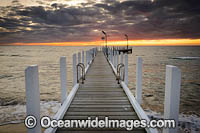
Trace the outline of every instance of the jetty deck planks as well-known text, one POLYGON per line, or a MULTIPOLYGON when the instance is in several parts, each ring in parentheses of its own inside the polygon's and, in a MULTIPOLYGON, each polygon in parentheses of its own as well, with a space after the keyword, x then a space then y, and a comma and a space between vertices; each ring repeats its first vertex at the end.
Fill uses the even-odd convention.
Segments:
MULTIPOLYGON (((110 66, 102 52, 98 52, 95 58, 93 63, 90 67, 86 75, 86 79, 83 84, 81 84, 70 106, 65 114, 63 119, 70 120, 86 120, 89 116, 93 120, 96 116, 100 119, 104 119, 105 117, 109 117, 109 119, 125 120, 134 119, 139 119, 137 115, 133 109, 125 93, 118 83, 114 74, 110 66)), ((146 132, 144 128, 136 128, 131 131, 126 131, 126 129, 114 128, 58 128, 56 132, 59 133, 69 132, 84 133, 88 133, 98 132, 96 133, 105 132, 113 133, 130 132, 135 132, 142 133, 146 132)))

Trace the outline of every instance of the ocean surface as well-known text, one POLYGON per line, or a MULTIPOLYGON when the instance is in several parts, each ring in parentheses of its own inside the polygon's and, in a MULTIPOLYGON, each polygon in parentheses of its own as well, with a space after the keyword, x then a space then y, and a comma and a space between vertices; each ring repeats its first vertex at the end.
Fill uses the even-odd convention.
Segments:
MULTIPOLYGON (((59 60, 60 56, 66 56, 67 60, 67 78, 68 92, 70 92, 72 85, 72 55, 75 53, 92 48, 92 47, 46 46, 0 46, 0 125, 21 122, 25 117, 25 92, 24 71, 27 66, 37 64, 39 68, 40 95, 41 101, 41 109, 42 115, 54 115, 60 106, 60 79, 59 60)), ((164 47, 157 46, 155 47, 133 47, 133 54, 128 55, 129 66, 129 82, 128 86, 135 95, 136 67, 136 62, 137 56, 141 56, 143 59, 143 81, 142 86, 143 92, 142 97, 143 99, 142 106, 148 114, 156 117, 155 112, 162 118, 164 106, 165 73, 166 65, 175 65, 180 69, 182 74, 181 85, 180 110, 180 115, 188 118, 196 126, 196 130, 200 129, 200 57, 200 47, 183 47, 173 46, 169 47, 163 46, 164 47)), ((186 119, 182 120, 186 122, 186 119)))

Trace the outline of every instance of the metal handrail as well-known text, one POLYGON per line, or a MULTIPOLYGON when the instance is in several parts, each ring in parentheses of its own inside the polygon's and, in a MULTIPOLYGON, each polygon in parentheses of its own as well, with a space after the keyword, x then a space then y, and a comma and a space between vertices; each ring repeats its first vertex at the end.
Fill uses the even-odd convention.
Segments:
MULTIPOLYGON (((85 67, 83 63, 78 63, 77 66, 77 83, 79 83, 78 71, 79 73, 78 68, 80 67, 82 71, 82 84, 84 84, 85 76, 85 67)), ((81 79, 81 78, 80 77, 80 79, 81 79)))
POLYGON ((117 76, 116 80, 118 80, 118 85, 119 83, 120 78, 123 82, 124 81, 125 75, 125 67, 123 63, 121 63, 117 65, 117 76), (121 70, 123 67, 123 79, 121 79, 121 70))

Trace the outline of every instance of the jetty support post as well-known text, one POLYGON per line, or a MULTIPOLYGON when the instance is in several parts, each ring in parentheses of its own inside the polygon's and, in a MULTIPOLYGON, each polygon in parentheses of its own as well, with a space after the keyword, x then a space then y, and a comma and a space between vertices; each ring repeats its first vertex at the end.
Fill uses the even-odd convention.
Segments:
POLYGON ((91 49, 91 61, 93 58, 93 49, 91 49))
POLYGON ((86 51, 86 60, 85 65, 87 68, 88 64, 88 51, 86 51))
POLYGON ((97 56, 96 55, 96 48, 94 48, 94 56, 93 57, 97 56))
POLYGON ((111 62, 113 65, 113 52, 112 48, 110 52, 111 58, 111 62))
POLYGON ((125 54, 125 83, 128 87, 128 54, 125 54))
POLYGON ((96 46, 94 49, 94 58, 96 55, 96 46))
POLYGON ((93 58, 93 49, 91 49, 91 61, 93 58))
POLYGON ((107 46, 106 50, 108 50, 106 52, 107 58, 109 61, 109 48, 107 46))
POLYGON ((91 60, 91 50, 89 50, 89 63, 91 60))
POLYGON ((95 51, 95 57, 97 54, 98 48, 96 46, 95 51))
POLYGON ((143 103, 142 102, 142 57, 137 57, 136 72, 136 99, 139 104, 143 103))
POLYGON ((116 50, 116 68, 117 70, 117 66, 119 63, 119 54, 116 50))
POLYGON ((93 59, 95 56, 95 48, 93 48, 93 59))
POLYGON ((93 58, 93 49, 91 49, 91 61, 93 58))
POLYGON ((90 60, 91 62, 93 58, 92 49, 90 51, 90 60))
POLYGON ((87 56, 87 64, 89 64, 89 50, 86 52, 88 53, 87 56))
POLYGON ((123 63, 123 53, 121 51, 120 56, 121 54, 120 63, 123 63))
POLYGON ((88 50, 88 65, 90 61, 90 50, 88 50))
POLYGON ((90 50, 88 50, 88 65, 90 61, 90 50))
POLYGON ((62 105, 67 97, 67 78, 66 63, 66 57, 62 56, 64 57, 60 57, 60 73, 61 87, 61 103, 62 105))
POLYGON ((111 56, 112 52, 110 47, 109 50, 109 54, 110 58, 110 62, 111 60, 112 56, 111 58, 112 54, 111 56))
POLYGON ((118 52, 114 51, 114 66, 116 69, 117 65, 117 57, 116 53, 118 52))
POLYGON ((28 66, 25 70, 25 79, 26 97, 26 108, 27 116, 34 116, 36 119, 36 126, 34 128, 28 129, 27 130, 28 133, 41 133, 41 128, 39 122, 40 124, 40 94, 39 83, 38 70, 38 66, 36 65, 32 65, 34 66, 28 66))
POLYGON ((108 58, 110 62, 110 48, 108 48, 108 58))
MULTIPOLYGON (((81 63, 81 52, 78 52, 78 63, 76 64, 81 63)), ((80 79, 81 75, 80 71, 81 72, 80 68, 78 68, 78 69, 78 81, 80 79)))
POLYGON ((180 94, 181 77, 181 73, 179 69, 175 66, 167 65, 166 68, 165 86, 165 93, 164 110, 164 119, 174 119, 176 123, 176 127, 174 128, 165 128, 163 129, 163 133, 177 133, 178 131, 178 122, 179 112, 180 94))
POLYGON ((82 51, 82 52, 82 62, 85 66, 85 59, 84 61, 85 55, 84 51, 82 51))
POLYGON ((76 85, 77 81, 77 69, 76 71, 77 59, 76 54, 73 54, 73 86, 76 85))
MULTIPOLYGON (((120 63, 124 64, 123 57, 123 53, 121 51, 120 57, 121 55, 120 62, 120 63)), ((123 74, 121 70, 120 76, 121 75, 123 74)), ((122 78, 121 76, 120 78, 122 78)))

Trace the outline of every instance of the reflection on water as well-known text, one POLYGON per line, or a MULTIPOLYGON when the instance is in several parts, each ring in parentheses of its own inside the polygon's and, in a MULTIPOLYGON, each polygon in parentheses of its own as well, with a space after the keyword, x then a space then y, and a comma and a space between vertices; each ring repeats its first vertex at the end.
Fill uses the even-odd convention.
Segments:
MULTIPOLYGON (((3 114, 2 110, 3 106, 12 106, 18 104, 25 104, 25 94, 24 71, 27 66, 35 64, 38 64, 39 68, 40 91, 41 101, 60 101, 60 95, 59 56, 67 56, 67 78, 68 91, 70 91, 72 84, 72 54, 84 50, 92 48, 90 47, 68 47, 46 46, 0 46, 0 89, 0 114, 3 114)), ((135 84, 136 78, 135 74, 136 66, 136 56, 141 56, 143 59, 143 105, 144 109, 150 110, 163 113, 165 74, 165 65, 174 65, 180 68, 182 75, 181 93, 180 112, 186 114, 193 114, 200 115, 200 96, 200 60, 183 60, 173 58, 175 57, 200 57, 200 47, 133 47, 133 54, 129 55, 129 87, 134 94, 135 90, 135 84)))

